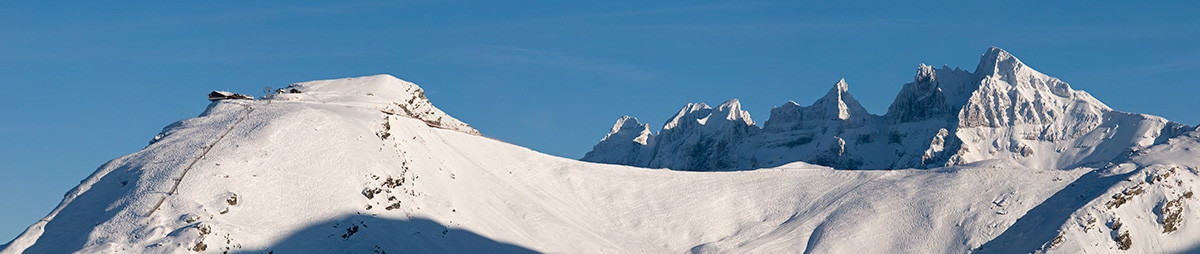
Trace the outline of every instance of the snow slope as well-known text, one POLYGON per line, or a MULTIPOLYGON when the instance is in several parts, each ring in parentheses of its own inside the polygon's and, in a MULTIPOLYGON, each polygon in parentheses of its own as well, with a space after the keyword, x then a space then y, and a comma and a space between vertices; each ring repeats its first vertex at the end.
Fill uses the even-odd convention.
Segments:
MULTIPOLYGON (((297 83, 298 94, 278 94, 267 100, 229 100, 214 102, 198 117, 171 124, 144 150, 112 160, 71 190, 56 209, 6 246, 0 253, 96 253, 261 252, 296 253, 363 252, 418 253, 474 252, 635 253, 721 252, 744 253, 959 253, 972 251, 1047 250, 1054 252, 1109 252, 1120 247, 1108 231, 1081 230, 1119 219, 1123 225, 1115 232, 1129 232, 1133 251, 1162 252, 1197 250, 1200 215, 1197 199, 1181 194, 1198 189, 1200 135, 1193 129, 1179 129, 1179 135, 1108 165, 1076 167, 1064 170, 1030 167, 1011 159, 986 160, 936 169, 874 170, 841 170, 799 162, 756 170, 708 172, 675 171, 583 162, 548 155, 477 135, 431 105, 416 107, 407 101, 419 97, 414 85, 386 75, 297 83), (1114 197, 1141 180, 1144 192, 1114 197), (1107 203, 1125 199, 1122 206, 1106 209, 1107 203), (1178 229, 1162 234, 1167 220, 1178 229), (1100 222, 1076 226, 1090 217, 1100 222), (1149 178, 1173 172, 1149 184, 1149 178)), ((731 100, 716 109, 697 104, 681 112, 679 127, 730 135, 753 123, 731 100), (721 124, 723 128, 686 127, 694 118, 721 124)), ((645 127, 628 118, 614 136, 637 137, 645 133, 645 127)))
MULTIPOLYGON (((617 140, 612 134, 581 159, 585 161, 681 170, 715 170, 771 167, 799 161, 842 169, 879 169, 928 168, 963 164, 1001 158, 1014 160, 1028 167, 1044 169, 1067 169, 1090 163, 1102 163, 1117 158, 1120 154, 1158 144, 1181 129, 1191 127, 1154 116, 1114 111, 1085 92, 1073 89, 1066 83, 1032 69, 1004 50, 992 47, 983 54, 974 72, 944 67, 939 69, 921 64, 912 82, 904 85, 884 116, 869 114, 850 93, 846 82, 842 79, 823 97, 806 108, 792 101, 771 110, 771 116, 760 129, 752 121, 737 125, 707 124, 703 114, 688 118, 685 114, 697 103, 689 104, 656 135, 649 133, 640 137, 644 146, 623 146, 613 151, 612 144, 629 144, 631 139, 617 140)), ((749 119, 748 113, 738 119, 749 119)))

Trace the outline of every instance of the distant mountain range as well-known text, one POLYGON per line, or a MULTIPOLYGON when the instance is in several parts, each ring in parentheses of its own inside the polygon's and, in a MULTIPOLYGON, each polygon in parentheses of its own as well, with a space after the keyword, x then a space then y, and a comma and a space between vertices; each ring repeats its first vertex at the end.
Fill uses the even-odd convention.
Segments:
POLYGON ((1062 169, 1108 162, 1128 153, 1162 143, 1195 128, 1154 116, 1115 111, 1083 91, 1074 90, 1067 83, 1032 69, 1004 50, 993 47, 983 54, 974 72, 920 65, 912 82, 904 85, 884 116, 869 114, 850 93, 846 81, 838 81, 826 95, 808 106, 788 102, 771 110, 770 118, 759 127, 733 98, 714 109, 702 103, 688 103, 655 134, 633 117, 621 117, 607 136, 581 159, 586 161, 678 170, 721 170, 772 167, 799 161, 841 169, 890 169, 943 167, 995 159, 1013 160, 1027 167, 1042 169, 1062 169))

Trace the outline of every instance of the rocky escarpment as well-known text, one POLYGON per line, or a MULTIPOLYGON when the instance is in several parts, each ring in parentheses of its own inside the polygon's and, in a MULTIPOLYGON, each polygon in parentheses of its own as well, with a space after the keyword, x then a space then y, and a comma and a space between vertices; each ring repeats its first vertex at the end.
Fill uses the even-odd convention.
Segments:
POLYGON ((905 84, 884 116, 869 114, 851 94, 845 80, 838 81, 825 96, 806 107, 791 101, 773 109, 770 118, 759 128, 733 99, 714 110, 701 103, 688 104, 657 133, 639 132, 640 146, 624 146, 615 150, 608 144, 633 142, 626 137, 623 141, 613 140, 616 128, 582 160, 647 167, 692 170, 742 169, 776 166, 798 161, 846 169, 883 169, 940 167, 994 159, 1013 160, 1034 168, 1062 168, 1109 160, 1121 154, 1147 147, 1190 127, 1153 116, 1115 111, 1085 92, 1073 89, 1067 83, 1034 70, 1004 50, 992 47, 983 54, 974 72, 949 67, 935 68, 921 63, 912 82, 905 84), (718 120, 710 123, 711 115, 719 115, 718 120), (721 111, 722 107, 737 109, 721 111))

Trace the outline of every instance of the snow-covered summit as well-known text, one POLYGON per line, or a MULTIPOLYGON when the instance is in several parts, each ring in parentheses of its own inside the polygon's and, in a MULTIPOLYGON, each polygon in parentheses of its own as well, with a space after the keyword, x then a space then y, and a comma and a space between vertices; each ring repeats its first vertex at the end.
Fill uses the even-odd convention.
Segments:
MULTIPOLYGON (((1093 124, 1099 120, 1101 114, 1112 109, 1085 92, 1073 90, 1068 84, 1056 78, 1050 77, 1027 66, 1015 57, 1001 49, 992 47, 982 57, 976 72, 978 86, 965 104, 960 116, 960 127, 985 126, 995 127, 1025 124, 1038 124, 1049 123, 1061 120, 1072 121, 1085 121, 1084 125, 1093 124)), ((1047 126, 1051 127, 1070 128, 1075 126, 1047 126)), ((1071 129, 1067 132, 1087 131, 1071 129)))
POLYGON ((271 99, 276 100, 299 101, 308 101, 370 107, 374 107, 385 112, 419 119, 432 126, 473 134, 480 133, 461 121, 443 112, 432 104, 425 95, 424 90, 415 84, 397 78, 387 74, 369 76, 311 81, 292 84, 287 89, 297 89, 302 93, 282 93, 273 95, 271 99))
MULTIPOLYGON (((681 109, 677 115, 667 122, 659 133, 653 136, 652 145, 644 147, 647 151, 640 153, 650 157, 644 161, 646 165, 687 170, 698 170, 710 168, 720 168, 737 165, 736 156, 719 151, 734 151, 739 140, 752 135, 759 130, 747 112, 741 109, 740 101, 732 99, 720 104, 715 110, 703 103, 690 103, 681 109)), ((585 156, 584 160, 589 161, 606 162, 585 156)))
POLYGON ((827 94, 809 106, 801 106, 793 101, 788 102, 771 110, 770 118, 763 125, 764 130, 777 132, 800 128, 806 128, 811 126, 799 126, 803 123, 823 125, 818 123, 833 121, 840 125, 864 124, 870 118, 875 117, 868 113, 854 97, 849 92, 848 85, 843 78, 837 82, 828 92, 827 94))
POLYGON ((587 161, 604 162, 611 163, 615 161, 621 164, 632 164, 645 163, 648 159, 648 149, 644 149, 653 142, 653 134, 650 130, 648 124, 640 124, 636 118, 629 116, 622 116, 614 125, 609 134, 604 137, 598 144, 593 147, 593 151, 586 154, 582 160, 587 161))
POLYGON ((615 123, 610 132, 602 141, 607 140, 618 140, 623 139, 623 136, 634 135, 633 142, 644 145, 647 144, 647 139, 650 133, 648 124, 641 124, 635 117, 629 116, 624 116, 615 123))
POLYGON ((711 107, 704 103, 689 103, 681 109, 677 114, 665 123, 663 129, 673 129, 682 126, 689 126, 692 124, 700 124, 700 120, 706 118, 711 113, 712 109, 711 107))
POLYGON ((860 122, 870 115, 861 105, 849 92, 848 84, 842 78, 829 91, 826 95, 815 102, 808 108, 807 118, 812 119, 838 120, 860 122))
POLYGON ((976 69, 975 74, 982 76, 997 76, 1010 81, 1020 77, 1018 76, 1044 75, 1027 66, 1014 56, 1004 50, 997 47, 991 47, 980 57, 980 61, 976 69))
POLYGON ((748 112, 741 109, 741 105, 739 99, 731 99, 717 106, 712 115, 723 118, 725 121, 735 122, 746 125, 754 125, 754 122, 751 118, 748 112))

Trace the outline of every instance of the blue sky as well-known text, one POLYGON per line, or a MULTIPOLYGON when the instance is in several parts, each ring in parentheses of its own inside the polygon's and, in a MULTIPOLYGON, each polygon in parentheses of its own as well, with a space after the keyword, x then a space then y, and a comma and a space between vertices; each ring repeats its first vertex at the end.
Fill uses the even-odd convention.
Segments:
POLYGON ((839 78, 846 78, 852 94, 872 113, 883 114, 903 83, 910 82, 918 63, 973 69, 988 46, 1003 47, 1032 67, 1088 92, 1115 109, 1157 115, 1192 125, 1200 123, 1199 86, 1192 75, 1200 70, 1200 20, 1198 3, 1092 2, 1087 5, 1047 5, 1035 2, 932 3, 917 1, 865 1, 844 3, 781 1, 603 1, 595 4, 578 1, 421 1, 324 3, 303 1, 280 3, 235 1, 88 1, 72 2, 6 1, 0 4, 0 88, 7 94, 0 107, 0 240, 7 242, 51 210, 66 192, 107 160, 141 149, 164 125, 200 114, 207 104, 204 95, 215 88, 259 95, 264 86, 280 87, 299 81, 388 73, 423 86, 434 104, 492 137, 554 155, 579 158, 604 135, 618 117, 631 114, 656 128, 688 101, 715 104, 738 97, 757 122, 765 121, 771 108, 791 100, 807 105, 825 93, 839 78))

